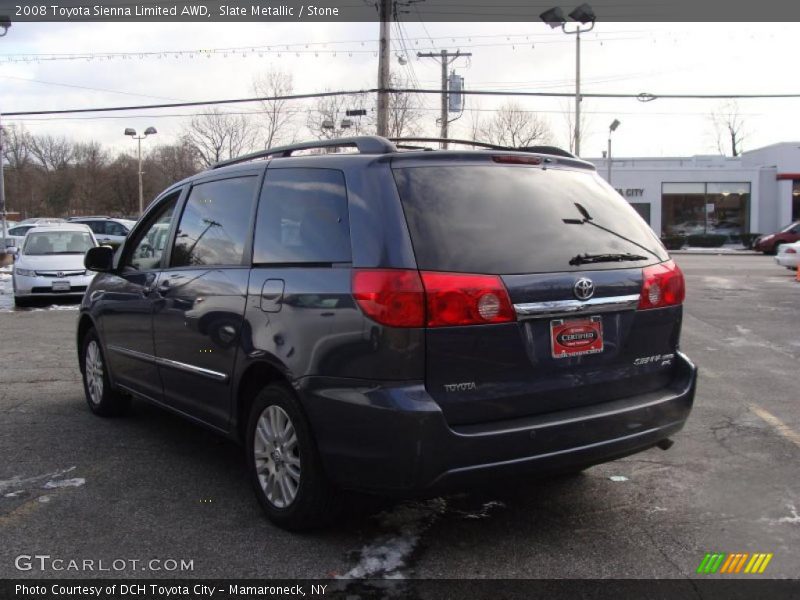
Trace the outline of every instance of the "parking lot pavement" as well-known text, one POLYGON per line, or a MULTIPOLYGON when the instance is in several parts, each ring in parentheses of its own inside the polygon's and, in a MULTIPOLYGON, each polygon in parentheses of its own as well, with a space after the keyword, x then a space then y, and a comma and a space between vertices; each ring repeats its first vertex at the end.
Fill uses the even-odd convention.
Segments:
MULTIPOLYGON (((234 444, 139 402, 128 419, 106 420, 93 417, 85 406, 73 345, 75 311, 0 312, 0 577, 42 576, 41 570, 18 572, 13 563, 18 554, 43 554, 66 559, 193 560, 192 572, 124 570, 96 575, 235 577, 326 577, 330 575, 432 577, 616 577, 692 577, 706 552, 773 552, 766 575, 796 578, 800 565, 800 406, 797 383, 800 352, 800 283, 766 256, 676 256, 686 275, 688 291, 681 346, 701 367, 695 411, 669 451, 654 450, 588 470, 581 475, 408 503, 358 504, 334 529, 296 536, 274 528, 262 516, 246 481, 241 452, 234 444)), ((44 576, 84 576, 88 573, 47 571, 44 576)))

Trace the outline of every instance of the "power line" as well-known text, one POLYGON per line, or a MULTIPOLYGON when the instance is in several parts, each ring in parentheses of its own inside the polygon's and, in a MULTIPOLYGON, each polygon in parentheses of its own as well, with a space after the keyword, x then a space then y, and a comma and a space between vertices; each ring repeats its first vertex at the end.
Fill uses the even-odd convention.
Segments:
MULTIPOLYGON (((256 102, 307 99, 338 96, 353 96, 377 93, 377 88, 359 90, 337 91, 258 97, 140 105, 29 111, 12 111, 3 114, 7 117, 81 113, 94 112, 113 112, 129 110, 149 110, 153 109, 250 103, 256 102)), ((646 102, 658 99, 684 99, 707 100, 734 99, 775 99, 800 98, 800 93, 786 94, 661 94, 641 93, 637 94, 627 93, 584 93, 582 97, 604 99, 635 99, 646 102)), ((574 97, 572 92, 536 92, 489 90, 462 90, 461 94, 467 95, 539 97, 574 97)), ((396 88, 386 88, 387 93, 431 94, 442 95, 442 89, 396 88)))

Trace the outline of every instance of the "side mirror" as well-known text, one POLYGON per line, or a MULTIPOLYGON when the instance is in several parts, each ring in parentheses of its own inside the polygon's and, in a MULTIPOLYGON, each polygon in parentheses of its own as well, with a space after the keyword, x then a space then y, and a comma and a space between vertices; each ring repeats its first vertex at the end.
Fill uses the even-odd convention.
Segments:
POLYGON ((14 246, 12 246, 6 248, 6 253, 10 255, 15 259, 18 257, 19 253, 19 248, 14 246))
POLYGON ((84 260, 84 265, 86 269, 99 272, 109 272, 113 270, 113 266, 114 250, 107 246, 98 246, 89 249, 86 254, 84 260))

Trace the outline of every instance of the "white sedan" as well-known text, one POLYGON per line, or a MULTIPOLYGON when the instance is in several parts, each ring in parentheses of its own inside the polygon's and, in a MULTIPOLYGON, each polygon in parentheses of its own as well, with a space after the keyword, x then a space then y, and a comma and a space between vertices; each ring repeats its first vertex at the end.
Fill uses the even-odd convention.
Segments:
POLYGON ((774 257, 777 264, 792 270, 797 269, 800 264, 800 241, 789 244, 780 244, 778 254, 774 257))
POLYGON ((31 229, 26 235, 23 247, 16 257, 12 274, 12 282, 15 304, 19 306, 28 306, 34 299, 49 297, 81 297, 96 273, 85 269, 83 262, 85 254, 89 249, 98 245, 92 232, 87 225, 65 223, 31 229))

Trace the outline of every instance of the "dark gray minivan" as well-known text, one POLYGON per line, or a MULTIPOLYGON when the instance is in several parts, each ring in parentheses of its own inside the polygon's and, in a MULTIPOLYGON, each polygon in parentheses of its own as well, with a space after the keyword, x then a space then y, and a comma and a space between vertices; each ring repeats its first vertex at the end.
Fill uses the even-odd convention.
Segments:
POLYGON ((695 393, 696 368, 679 349, 685 279, 658 239, 633 208, 597 175, 593 166, 560 150, 401 151, 388 139, 368 136, 275 148, 229 161, 172 186, 151 203, 120 249, 91 248, 85 266, 99 273, 82 299, 76 342, 89 408, 103 417, 124 413, 133 397, 157 404, 243 443, 256 494, 267 515, 278 525, 295 530, 320 524, 345 489, 400 495, 436 493, 488 481, 573 471, 657 446, 665 448, 688 417, 695 393), (346 146, 357 152, 329 152, 346 146))

